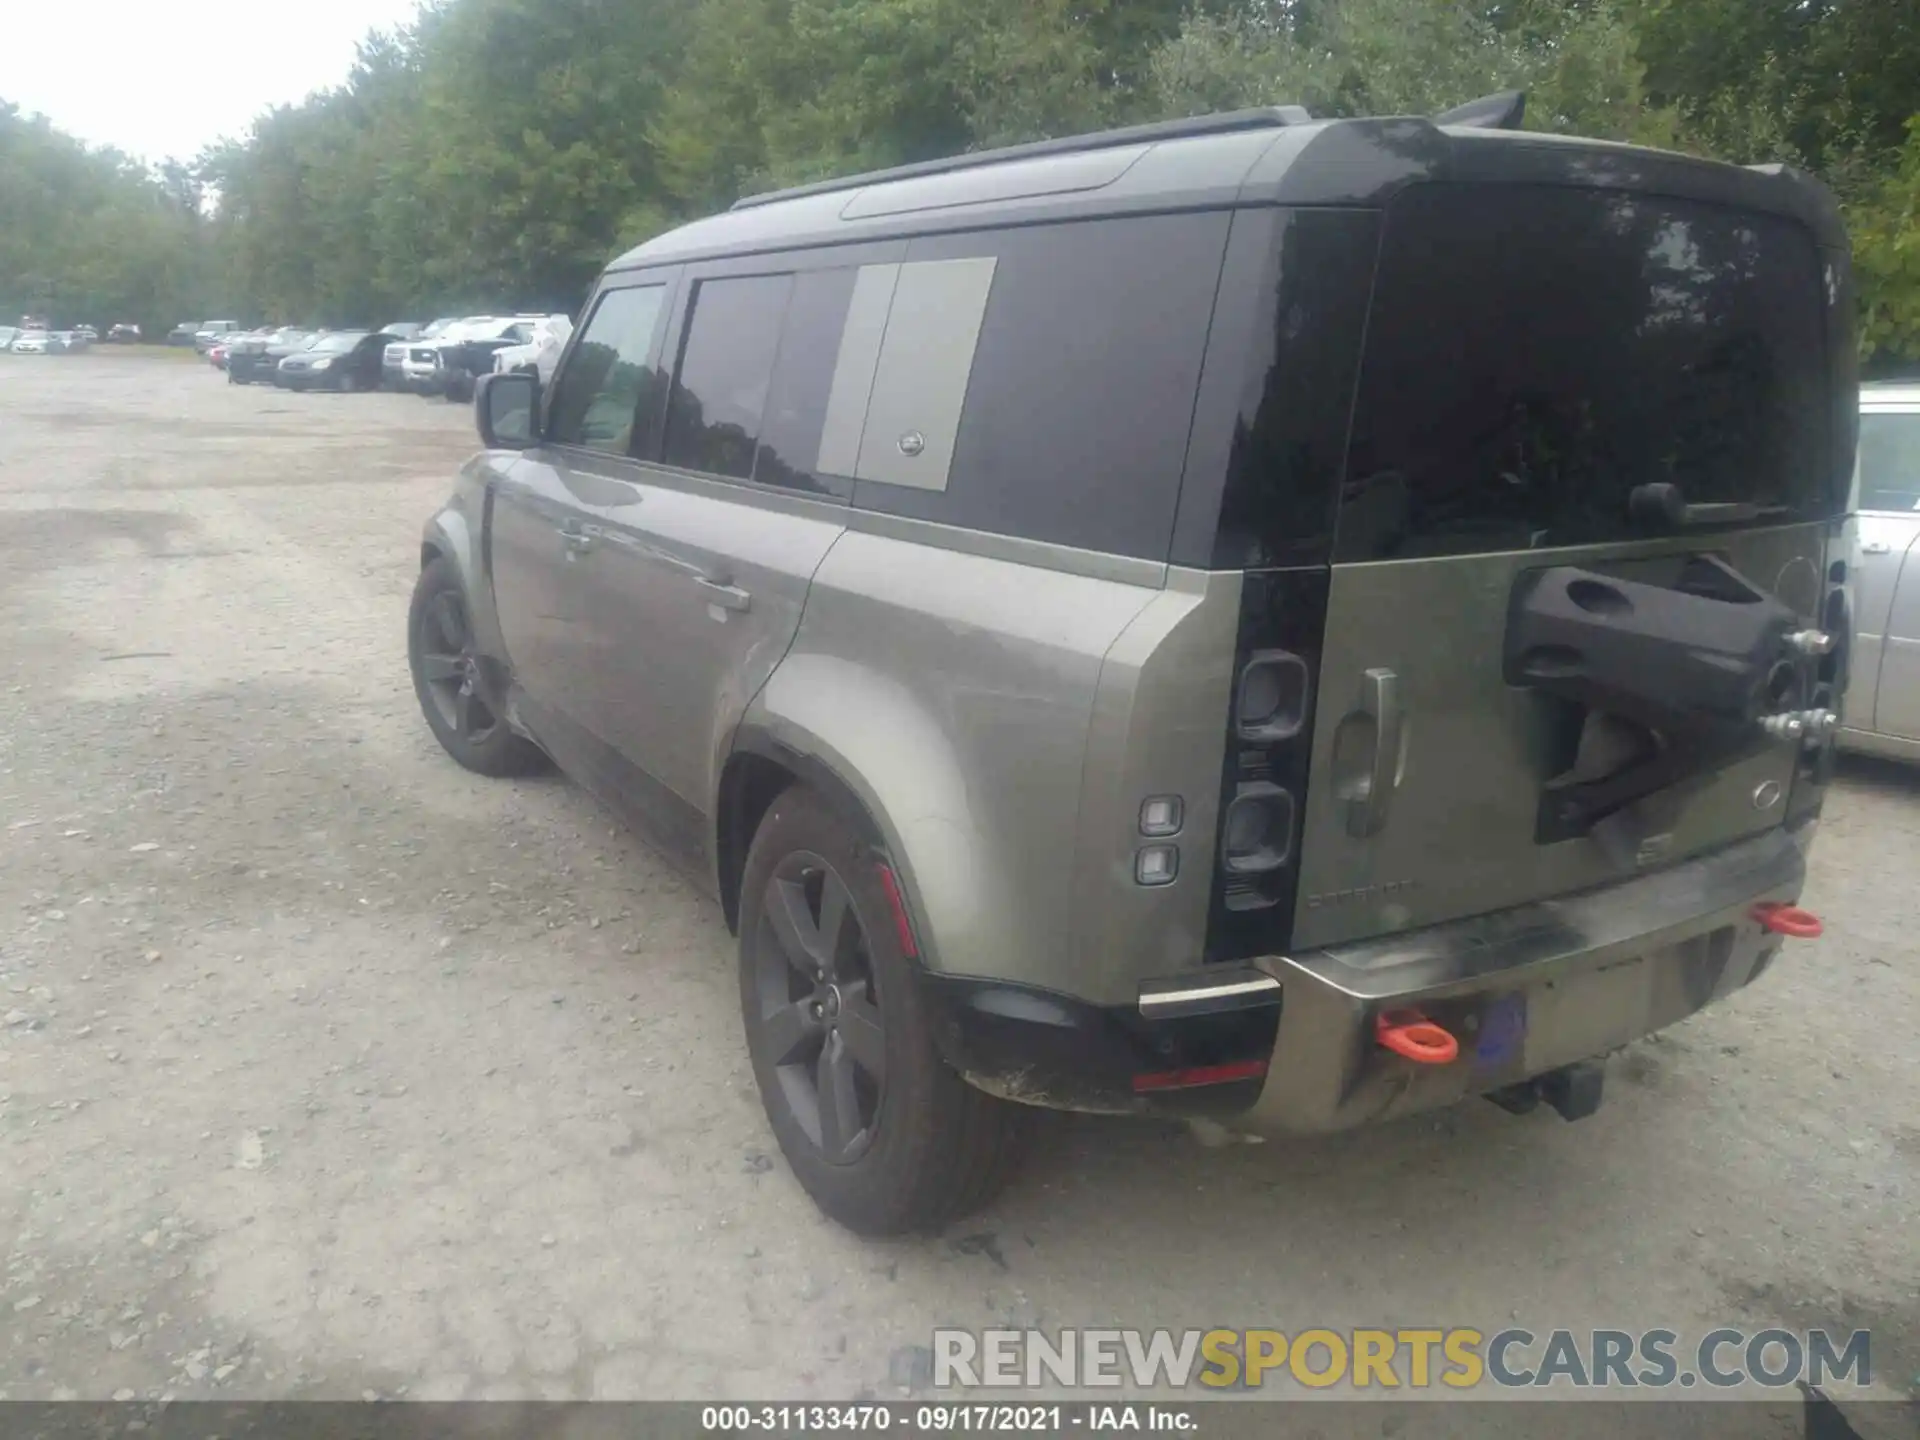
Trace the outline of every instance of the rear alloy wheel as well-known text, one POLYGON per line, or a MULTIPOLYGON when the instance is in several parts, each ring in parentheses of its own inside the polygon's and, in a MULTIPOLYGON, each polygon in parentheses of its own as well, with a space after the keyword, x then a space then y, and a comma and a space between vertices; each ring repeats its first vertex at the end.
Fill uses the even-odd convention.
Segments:
POLYGON ((416 692, 426 720, 442 747, 463 767, 491 778, 521 775, 545 768, 545 756, 532 742, 513 731, 496 707, 483 661, 476 646, 466 601, 454 566, 442 556, 424 567, 415 589, 409 616, 409 661, 416 692))
POLYGON ((901 944, 880 874, 881 856, 818 794, 797 786, 777 797, 755 837, 742 880, 739 947, 742 1011, 753 1070, 771 1126, 799 1182, 827 1214, 857 1233, 882 1235, 931 1230, 986 1203, 1002 1188, 1017 1162, 1031 1112, 972 1088, 940 1058, 914 966, 901 944))

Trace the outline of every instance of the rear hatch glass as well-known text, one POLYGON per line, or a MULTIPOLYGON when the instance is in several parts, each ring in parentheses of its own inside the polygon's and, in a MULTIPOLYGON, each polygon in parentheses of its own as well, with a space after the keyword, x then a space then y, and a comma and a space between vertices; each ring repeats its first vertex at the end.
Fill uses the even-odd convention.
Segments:
POLYGON ((1371 559, 1583 544, 1628 536, 1628 492, 1651 481, 1679 484, 1689 504, 1753 503, 1775 512, 1770 523, 1831 514, 1827 464, 1828 383, 1819 257, 1811 235, 1788 220, 1669 197, 1573 188, 1434 184, 1412 187, 1390 209, 1378 270, 1339 524, 1339 558, 1371 559))

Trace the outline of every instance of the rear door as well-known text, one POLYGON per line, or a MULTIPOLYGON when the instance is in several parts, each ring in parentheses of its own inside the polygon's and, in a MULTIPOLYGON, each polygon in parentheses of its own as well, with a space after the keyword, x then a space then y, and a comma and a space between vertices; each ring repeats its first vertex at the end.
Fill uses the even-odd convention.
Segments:
MULTIPOLYGON (((1741 621, 1777 599, 1801 626, 1823 605, 1825 527, 1838 509, 1823 254, 1796 221, 1672 197, 1563 185, 1446 182, 1411 185, 1389 203, 1384 220, 1336 526, 1302 838, 1294 943, 1331 943, 1471 915, 1600 884, 1779 825, 1798 765, 1798 747, 1782 740, 1706 768, 1686 765, 1644 795, 1632 787, 1679 751, 1634 717, 1663 703, 1657 684, 1636 703, 1568 699, 1618 625, 1656 611, 1741 621), (1526 597, 1558 603, 1595 649, 1533 643, 1516 659, 1509 636, 1532 636, 1526 597), (1633 803, 1597 809, 1610 787, 1624 786, 1633 803), (1658 497, 1695 508, 1654 516, 1658 497)), ((1809 703, 1814 677, 1799 667, 1767 680, 1780 707, 1809 703)))
POLYGON ((688 267, 671 336, 672 371, 659 463, 641 475, 634 504, 597 507, 590 607, 606 654, 598 724, 609 742, 675 798, 688 816, 706 815, 713 804, 718 770, 740 716, 792 643, 813 574, 841 532, 851 481, 823 466, 823 437, 832 386, 860 276, 904 249, 891 243, 828 254, 688 267))
POLYGON ((1914 541, 1920 537, 1920 409, 1868 404, 1861 414, 1857 482, 1855 577, 1858 633, 1855 665, 1846 718, 1853 727, 1901 738, 1920 739, 1920 566, 1914 554, 1914 541))

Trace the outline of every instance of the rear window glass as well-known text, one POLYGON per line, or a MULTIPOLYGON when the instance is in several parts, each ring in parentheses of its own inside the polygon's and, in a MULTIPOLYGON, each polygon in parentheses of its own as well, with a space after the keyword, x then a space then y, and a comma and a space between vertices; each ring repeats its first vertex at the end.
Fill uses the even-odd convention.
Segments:
POLYGON ((1920 511, 1920 413, 1864 413, 1860 419, 1858 447, 1859 487, 1858 509, 1872 511, 1920 511))
POLYGON ((1382 245, 1338 525, 1339 557, 1370 559, 1579 544, 1627 536, 1629 492, 1653 481, 1678 485, 1687 503, 1748 503, 1768 507, 1761 523, 1823 516, 1832 510, 1822 269, 1812 237, 1785 220, 1661 196, 1569 188, 1432 184, 1412 187, 1393 202, 1382 245))

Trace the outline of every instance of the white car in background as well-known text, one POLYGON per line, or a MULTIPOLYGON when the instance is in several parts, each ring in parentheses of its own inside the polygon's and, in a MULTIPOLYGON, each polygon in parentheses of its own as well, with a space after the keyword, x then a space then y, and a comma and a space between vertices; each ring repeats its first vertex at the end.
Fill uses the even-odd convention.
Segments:
POLYGON ((561 355, 573 332, 572 320, 566 315, 552 315, 533 322, 534 337, 528 343, 501 349, 494 355, 494 372, 499 373, 531 372, 537 375, 543 386, 550 384, 561 355))
POLYGON ((470 331, 479 333, 501 322, 490 316, 471 316, 455 320, 434 322, 432 335, 425 334, 399 347, 390 346, 383 357, 383 367, 395 351, 399 350, 400 388, 424 396, 440 394, 444 386, 439 345, 465 339, 470 331))
POLYGON ((434 341, 459 321, 452 317, 442 317, 434 320, 420 329, 418 333, 389 344, 384 349, 382 359, 382 383, 384 388, 402 390, 412 388, 407 381, 405 367, 409 346, 434 341))
POLYGON ((47 354, 61 348, 50 332, 42 328, 29 328, 20 332, 12 342, 11 351, 16 354, 47 354))
POLYGON ((1838 745, 1846 749, 1904 760, 1920 760, 1920 545, 1920 382, 1867 384, 1862 387, 1858 455, 1848 518, 1855 637, 1838 745))

